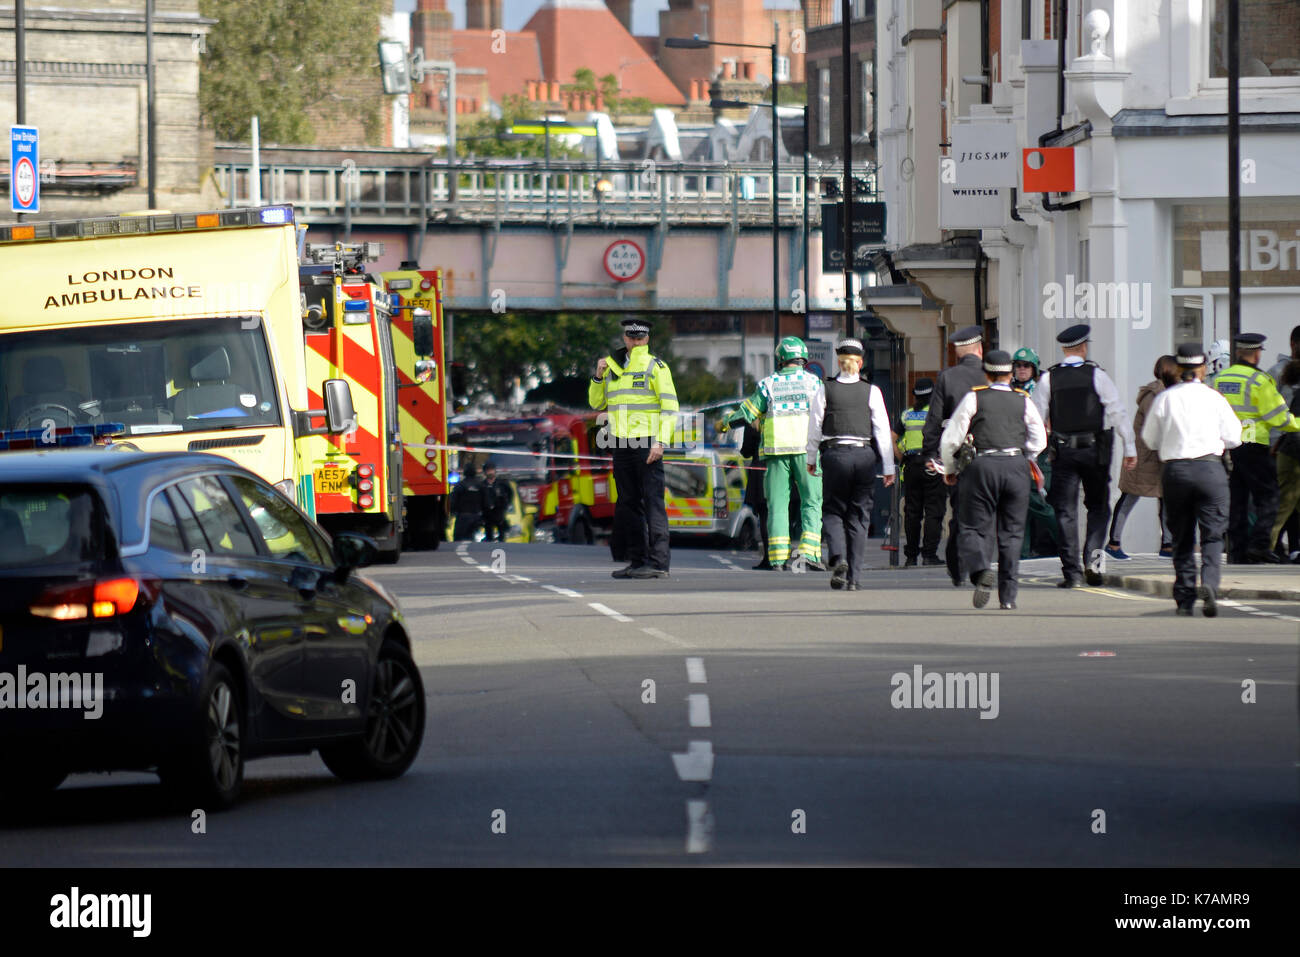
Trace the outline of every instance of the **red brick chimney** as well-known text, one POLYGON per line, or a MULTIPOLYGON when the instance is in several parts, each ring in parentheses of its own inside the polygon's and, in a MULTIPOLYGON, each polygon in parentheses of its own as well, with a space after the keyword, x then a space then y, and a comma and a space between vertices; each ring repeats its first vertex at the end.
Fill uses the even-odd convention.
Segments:
POLYGON ((493 30, 503 28, 503 0, 466 0, 466 21, 467 29, 484 29, 493 30))
POLYGON ((451 34, 454 22, 454 17, 451 11, 446 10, 445 0, 418 0, 417 9, 412 13, 410 21, 411 48, 422 47, 426 58, 432 60, 445 60, 451 57, 451 34))

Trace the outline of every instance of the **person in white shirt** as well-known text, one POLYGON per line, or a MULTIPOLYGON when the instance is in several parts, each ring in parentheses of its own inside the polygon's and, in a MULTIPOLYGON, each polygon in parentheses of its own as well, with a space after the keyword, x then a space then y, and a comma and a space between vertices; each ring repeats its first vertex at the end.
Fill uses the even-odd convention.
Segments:
POLYGON ((940 451, 947 485, 957 484, 956 454, 969 435, 975 456, 963 471, 958 489, 959 533, 958 547, 961 566, 969 570, 975 588, 973 607, 982 609, 988 602, 995 579, 991 567, 995 544, 998 563, 996 581, 1002 610, 1014 610, 1018 591, 1017 573, 1029 503, 1031 476, 1029 461, 1046 447, 1046 432, 1040 413, 1027 393, 1011 387, 1012 358, 1005 350, 993 350, 984 357, 983 366, 990 385, 973 388, 958 404, 940 439, 940 451))
POLYGON ((1059 546, 1064 580, 1057 585, 1064 588, 1078 587, 1085 579, 1090 586, 1101 585, 1105 562, 1104 548, 1111 514, 1109 492, 1114 432, 1118 432, 1123 442, 1124 468, 1131 470, 1137 466, 1135 436, 1116 386, 1103 369, 1087 359, 1090 325, 1080 324, 1067 328, 1056 337, 1066 358, 1041 375, 1032 397, 1051 432, 1050 457, 1053 467, 1049 502, 1055 510, 1061 534, 1059 546), (1082 484, 1087 520, 1083 551, 1085 566, 1080 560, 1078 525, 1078 491, 1082 484))
POLYGON ((886 488, 895 482, 894 452, 889 418, 881 390, 860 377, 864 354, 861 341, 848 337, 835 348, 841 374, 824 382, 813 397, 807 439, 807 466, 810 473, 816 476, 819 451, 823 476, 822 526, 829 548, 829 564, 833 566, 830 584, 833 589, 857 590, 865 552, 877 470, 883 474, 886 488))
POLYGON ((1203 614, 1207 617, 1217 616, 1217 592, 1219 588, 1225 534, 1229 515, 1229 482, 1223 459, 1225 451, 1241 445, 1241 422, 1224 396, 1204 383, 1207 356, 1198 344, 1180 344, 1176 357, 1183 380, 1156 396, 1149 409, 1141 435, 1146 445, 1158 454, 1162 462, 1162 483, 1166 513, 1173 539, 1174 595, 1177 615, 1191 615, 1197 593, 1194 548, 1197 525, 1200 529, 1201 583, 1204 590, 1203 614))

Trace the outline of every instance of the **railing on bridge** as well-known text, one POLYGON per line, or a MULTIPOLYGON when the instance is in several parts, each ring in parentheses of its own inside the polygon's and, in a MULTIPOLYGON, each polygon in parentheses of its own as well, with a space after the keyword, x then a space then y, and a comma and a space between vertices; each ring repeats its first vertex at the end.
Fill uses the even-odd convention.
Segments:
MULTIPOLYGON (((462 161, 450 166, 440 159, 421 166, 360 166, 348 161, 336 166, 264 164, 261 170, 262 200, 267 203, 292 203, 309 222, 404 225, 433 222, 565 224, 766 225, 772 222, 772 170, 767 164, 666 163, 647 160, 617 163, 499 160, 462 161), (595 184, 606 179, 612 188, 598 193, 595 184)), ((841 182, 840 169, 813 165, 806 184, 801 164, 780 171, 776 190, 779 220, 784 227, 801 225, 807 200, 810 225, 819 226, 822 181, 841 182)), ((216 167, 217 178, 230 206, 251 201, 251 165, 227 162, 216 167)), ((861 167, 854 175, 873 183, 873 168, 861 167)))

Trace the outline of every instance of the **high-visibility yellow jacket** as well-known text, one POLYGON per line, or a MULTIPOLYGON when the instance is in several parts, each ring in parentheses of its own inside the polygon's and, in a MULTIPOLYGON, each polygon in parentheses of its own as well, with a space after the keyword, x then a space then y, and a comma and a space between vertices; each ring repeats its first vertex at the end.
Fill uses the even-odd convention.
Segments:
POLYGON ((1242 441, 1268 445, 1270 428, 1287 432, 1300 431, 1300 421, 1290 414, 1287 403, 1280 394, 1272 377, 1266 372, 1244 362, 1238 362, 1216 375, 1213 386, 1224 396, 1242 423, 1242 441))
POLYGON ((908 455, 921 452, 923 444, 923 430, 928 414, 929 404, 919 410, 909 409, 900 416, 904 429, 904 434, 901 441, 904 455, 908 455))
POLYGON ((821 384, 820 379, 796 364, 792 364, 761 380, 755 393, 743 401, 739 410, 727 418, 728 423, 734 425, 744 421, 753 423, 762 418, 762 456, 806 454, 812 400, 821 384))
POLYGON ((664 445, 670 445, 674 432, 679 406, 670 370, 665 362, 651 354, 647 346, 637 346, 628 353, 624 350, 606 357, 607 368, 603 378, 592 380, 589 386, 589 405, 596 410, 607 410, 611 432, 616 439, 652 438, 664 445))

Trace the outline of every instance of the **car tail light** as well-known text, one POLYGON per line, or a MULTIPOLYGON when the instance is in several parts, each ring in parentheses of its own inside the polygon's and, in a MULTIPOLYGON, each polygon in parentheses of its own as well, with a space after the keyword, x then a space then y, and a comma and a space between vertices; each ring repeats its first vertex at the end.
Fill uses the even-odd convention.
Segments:
POLYGON ((91 582, 84 582, 49 587, 28 609, 33 616, 63 621, 83 620, 89 618, 106 618, 128 613, 135 608, 143 592, 146 601, 156 596, 156 583, 151 580, 130 578, 118 578, 91 582))

